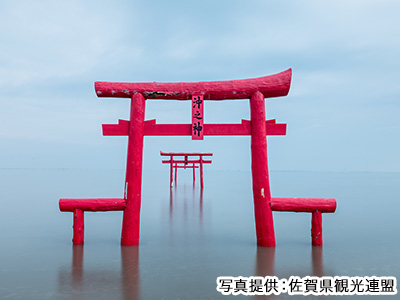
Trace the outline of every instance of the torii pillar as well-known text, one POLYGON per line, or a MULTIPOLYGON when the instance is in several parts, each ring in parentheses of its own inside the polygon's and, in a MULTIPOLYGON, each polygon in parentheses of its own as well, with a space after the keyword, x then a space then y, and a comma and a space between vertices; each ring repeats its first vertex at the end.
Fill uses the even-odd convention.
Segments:
POLYGON ((264 95, 258 91, 253 94, 250 100, 251 128, 251 163, 253 186, 253 191, 255 218, 256 228, 257 244, 261 246, 275 247, 275 238, 272 212, 270 204, 271 200, 271 196, 269 183, 268 164, 267 156, 266 127, 265 121, 266 119, 264 95))
POLYGON ((142 173, 143 143, 144 136, 143 132, 145 112, 145 97, 140 93, 135 93, 131 99, 131 109, 129 127, 128 141, 127 162, 125 188, 124 199, 125 197, 126 205, 124 211, 121 238, 121 245, 136 245, 139 243, 140 221, 141 195, 142 173))

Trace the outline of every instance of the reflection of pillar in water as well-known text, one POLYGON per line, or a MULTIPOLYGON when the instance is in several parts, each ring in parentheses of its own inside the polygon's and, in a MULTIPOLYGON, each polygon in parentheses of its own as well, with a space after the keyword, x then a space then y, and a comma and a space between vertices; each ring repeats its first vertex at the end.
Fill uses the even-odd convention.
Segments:
POLYGON ((122 281, 123 300, 136 300, 140 299, 140 283, 139 260, 139 246, 121 246, 121 251, 122 275, 121 273, 122 281))
POLYGON ((267 276, 274 276, 275 248, 273 247, 259 247, 261 246, 257 247, 256 262, 255 275, 264 277, 267 276))
MULTIPOLYGON (((274 276, 275 272, 274 270, 275 258, 275 247, 266 247, 258 246, 256 255, 255 276, 259 276, 263 277, 268 276, 274 276)), ((276 296, 272 294, 273 295, 256 295, 255 298, 258 299, 272 299, 276 296)))
POLYGON ((84 246, 82 245, 73 245, 72 264, 72 285, 73 289, 77 290, 81 290, 83 282, 83 260, 84 246))
POLYGON ((324 275, 323 258, 323 249, 322 247, 314 246, 312 248, 312 264, 313 274, 314 276, 318 276, 320 277, 324 275))

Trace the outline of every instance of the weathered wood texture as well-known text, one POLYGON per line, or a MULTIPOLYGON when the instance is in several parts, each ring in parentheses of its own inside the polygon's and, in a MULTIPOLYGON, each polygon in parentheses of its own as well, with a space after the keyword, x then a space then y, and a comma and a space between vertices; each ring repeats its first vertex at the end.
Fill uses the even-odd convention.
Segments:
POLYGON ((336 208, 336 200, 331 198, 271 198, 271 209, 274 211, 302 212, 309 212, 311 213, 317 210, 324 213, 331 213, 335 212, 336 208))
POLYGON ((321 211, 314 211, 312 214, 311 236, 312 240, 312 245, 315 246, 321 246, 323 245, 322 228, 322 215, 321 211))
POLYGON ((67 212, 72 212, 77 209, 84 211, 113 211, 124 210, 126 204, 124 199, 116 198, 97 198, 95 199, 59 199, 59 205, 60 211, 67 212))
POLYGON ((165 83, 149 82, 151 83, 132 83, 110 82, 95 82, 95 90, 98 97, 130 98, 136 93, 142 93, 146 99, 159 99, 188 100, 192 99, 192 95, 202 94, 205 100, 245 99, 250 98, 255 92, 261 92, 264 98, 286 96, 289 92, 291 80, 292 70, 289 69, 280 73, 263 77, 248 79, 225 81, 195 82, 165 83))
POLYGON ((84 244, 84 214, 83 210, 79 209, 75 209, 73 212, 73 238, 72 240, 74 245, 80 245, 84 244))
POLYGON ((272 211, 269 203, 271 199, 269 180, 267 153, 266 130, 265 122, 266 116, 264 103, 265 103, 264 94, 257 92, 250 98, 251 128, 251 165, 253 185, 253 191, 255 218, 256 226, 257 244, 261 246, 275 247, 275 238, 272 211))

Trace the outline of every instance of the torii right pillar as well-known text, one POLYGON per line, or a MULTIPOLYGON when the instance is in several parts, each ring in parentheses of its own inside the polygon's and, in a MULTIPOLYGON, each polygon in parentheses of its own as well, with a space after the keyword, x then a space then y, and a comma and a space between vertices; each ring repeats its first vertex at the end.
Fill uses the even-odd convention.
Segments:
POLYGON ((253 186, 253 192, 255 216, 257 243, 259 246, 272 247, 276 246, 272 211, 270 206, 271 196, 269 181, 268 162, 267 156, 266 125, 265 100, 264 96, 261 92, 257 92, 252 95, 250 102, 251 126, 251 163, 253 186))

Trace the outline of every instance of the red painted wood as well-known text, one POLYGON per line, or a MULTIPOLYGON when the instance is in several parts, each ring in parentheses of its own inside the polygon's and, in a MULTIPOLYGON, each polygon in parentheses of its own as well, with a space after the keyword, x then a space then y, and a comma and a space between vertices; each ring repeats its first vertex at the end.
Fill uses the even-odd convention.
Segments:
POLYGON ((147 120, 149 121, 145 121, 144 131, 145 135, 150 136, 172 135, 175 135, 179 136, 184 135, 191 136, 192 134, 192 128, 191 124, 156 124, 156 120, 147 120))
POLYGON ((175 184, 177 184, 177 163, 176 162, 174 167, 175 169, 175 184))
POLYGON ((137 93, 132 96, 128 145, 126 176, 126 207, 124 210, 121 239, 121 245, 137 245, 139 242, 140 220, 141 196, 142 170, 143 144, 143 133, 145 110, 145 99, 142 94, 137 93))
MULTIPOLYGON (((174 164, 170 163, 170 187, 174 186, 173 185, 173 165, 174 164)), ((172 161, 173 157, 174 156, 170 156, 170 160, 172 161)))
POLYGON ((266 134, 269 135, 286 135, 286 129, 287 125, 285 124, 266 124, 266 134))
POLYGON ((204 128, 203 123, 204 125, 204 100, 203 95, 192 95, 192 125, 191 129, 192 133, 192 140, 203 140, 204 128))
POLYGON ((265 115, 264 94, 257 92, 250 98, 251 128, 251 164, 253 184, 253 190, 255 217, 257 240, 257 244, 261 246, 275 247, 275 238, 272 211, 269 203, 271 199, 269 180, 267 153, 266 130, 265 121, 266 113, 265 115))
MULTIPOLYGON (((181 152, 177 153, 165 152, 160 151, 160 156, 168 156, 171 158, 168 160, 163 160, 162 163, 166 163, 170 164, 170 168, 175 170, 175 184, 177 181, 177 169, 180 168, 193 168, 193 183, 195 183, 195 169, 200 167, 200 175, 201 187, 204 188, 203 175, 203 163, 212 163, 212 160, 203 160, 203 156, 212 156, 214 153, 187 153, 181 152), (188 158, 193 156, 197 156, 200 158, 196 160, 190 160, 188 158), (177 156, 179 157, 181 156, 185 157, 182 159, 173 159, 177 156), (195 165, 199 163, 199 166, 195 165)), ((172 188, 172 181, 173 183, 172 174, 172 170, 170 176, 170 185, 172 188)))
POLYGON ((73 212, 73 238, 72 240, 74 245, 80 245, 84 244, 84 214, 83 210, 79 209, 75 209, 73 212))
POLYGON ((172 152, 166 152, 160 151, 160 155, 163 156, 213 156, 213 153, 188 153, 180 152, 176 153, 172 152))
POLYGON ((191 169, 195 168, 196 169, 200 167, 198 166, 194 166, 188 165, 180 166, 178 165, 175 167, 180 168, 187 169, 191 169))
MULTIPOLYGON (((156 124, 156 120, 147 120, 144 125, 144 136, 155 136, 170 135, 177 136, 192 135, 192 125, 188 124, 156 124)), ((247 120, 242 120, 241 124, 203 124, 203 135, 251 135, 251 123, 247 120)), ((116 124, 103 124, 102 127, 104 136, 121 136, 128 135, 129 131, 129 124, 125 123, 130 121, 118 120, 124 123, 116 124)), ((271 122, 276 120, 268 120, 266 123, 266 135, 286 135, 286 124, 278 124, 271 122)))
POLYGON ((331 198, 325 199, 327 198, 271 198, 271 209, 274 211, 278 211, 301 212, 309 212, 320 211, 324 213, 331 213, 335 212, 336 208, 336 200, 331 198))
POLYGON ((187 100, 192 99, 192 95, 198 94, 202 94, 205 100, 245 99, 249 99, 252 95, 258 91, 263 94, 264 98, 286 96, 289 92, 291 80, 292 70, 290 69, 277 74, 251 79, 224 81, 196 82, 192 83, 188 82, 174 83, 159 83, 155 82, 145 83, 130 83, 108 82, 95 82, 95 90, 98 97, 131 98, 135 92, 142 93, 148 99, 168 99, 187 100))
MULTIPOLYGON (((172 163, 180 163, 184 164, 186 162, 183 160, 173 160, 172 163)), ((189 160, 188 163, 200 163, 200 159, 196 160, 189 160)), ((202 160, 202 163, 209 164, 210 164, 213 162, 209 160, 202 160)), ((163 160, 162 163, 171 163, 171 161, 169 160, 163 160)))
POLYGON ((312 214, 311 236, 312 240, 312 245, 315 246, 321 246, 323 245, 322 228, 322 215, 321 211, 314 211, 312 214))
POLYGON ((104 124, 102 125, 103 135, 106 136, 120 136, 129 135, 129 122, 130 121, 118 119, 118 124, 104 124))
POLYGON ((59 205, 60 211, 67 212, 72 212, 77 209, 84 211, 113 211, 124 210, 126 204, 124 199, 116 198, 97 198, 95 199, 59 199, 59 205))
MULTIPOLYGON (((201 155, 199 161, 200 171, 200 181, 201 189, 205 188, 204 187, 203 176, 203 162, 204 164, 203 158, 201 155)), ((211 164, 211 161, 210 162, 211 164)))

